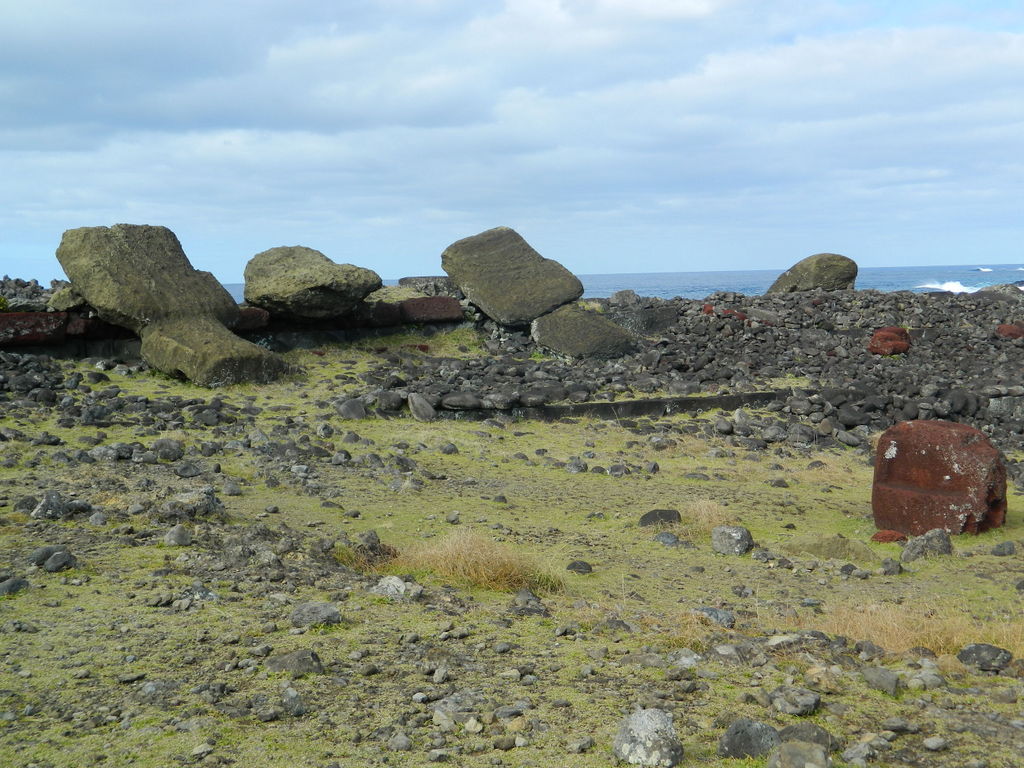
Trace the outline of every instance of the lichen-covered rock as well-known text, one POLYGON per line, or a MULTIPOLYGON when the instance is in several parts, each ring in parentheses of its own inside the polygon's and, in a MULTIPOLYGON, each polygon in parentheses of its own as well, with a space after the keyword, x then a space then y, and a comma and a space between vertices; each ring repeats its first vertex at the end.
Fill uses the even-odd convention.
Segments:
POLYGON ((244 298, 249 304, 265 308, 276 316, 297 319, 322 319, 346 315, 357 309, 365 297, 382 286, 381 277, 372 270, 348 264, 337 264, 319 251, 303 246, 281 246, 258 253, 247 264, 244 273, 244 298))
POLYGON ((577 358, 598 359, 618 358, 632 351, 635 346, 634 338, 620 326, 597 313, 586 310, 575 304, 568 304, 534 320, 531 325, 531 336, 537 344, 561 354, 577 358))
POLYGON ((622 722, 613 742, 613 751, 617 758, 631 765, 652 766, 671 768, 681 761, 683 754, 683 748, 675 732, 671 713, 658 709, 640 709, 627 716, 622 722))
POLYGON ((857 264, 853 260, 838 254, 820 253, 808 257, 796 263, 780 276, 765 293, 786 293, 819 289, 831 291, 853 289, 858 270, 857 264))
POLYGON ((499 227, 452 243, 442 254, 442 267, 470 301, 489 317, 502 325, 517 327, 525 326, 535 319, 582 296, 583 287, 579 280, 559 263, 543 257, 511 228, 499 227))
POLYGON ((938 528, 953 534, 980 532, 1003 525, 1006 513, 1006 469, 999 452, 981 431, 965 424, 937 421, 905 421, 886 430, 879 440, 872 493, 872 505, 876 527, 916 535, 938 528))
POLYGON ((142 356, 154 367, 173 376, 182 376, 206 387, 247 381, 266 382, 289 369, 283 359, 235 336, 226 328, 238 321, 239 308, 225 289, 210 273, 193 269, 175 234, 165 227, 119 224, 109 227, 86 227, 65 231, 56 255, 76 290, 103 320, 131 329, 142 338, 142 356))

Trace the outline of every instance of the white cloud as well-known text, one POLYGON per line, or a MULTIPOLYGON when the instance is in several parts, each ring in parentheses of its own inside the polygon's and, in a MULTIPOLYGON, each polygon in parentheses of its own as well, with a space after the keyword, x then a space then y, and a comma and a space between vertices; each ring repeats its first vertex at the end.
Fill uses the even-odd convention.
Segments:
MULTIPOLYGON (((557 257, 588 272, 614 270, 625 243, 646 245, 651 270, 686 268, 675 260, 679 239, 717 249, 739 267, 749 238, 780 244, 767 257, 784 267, 800 231, 858 242, 867 224, 905 240, 908 232, 979 231, 1020 234, 1021 167, 1024 145, 1024 33, 985 25, 946 16, 919 26, 905 9, 897 23, 880 23, 881 6, 866 2, 762 3, 751 0, 447 0, 273 3, 248 4, 156 4, 143 13, 135 5, 44 2, 39 11, 8 14, 0 31, 0 160, 11 182, 0 188, 0 250, 29 247, 47 265, 63 228, 128 220, 168 224, 205 253, 221 250, 222 272, 237 274, 249 254, 275 244, 304 241, 378 268, 385 276, 437 270, 437 254, 450 241, 498 223, 529 228, 528 240, 558 245, 557 257)), ((935 258, 931 246, 913 258, 935 258)))

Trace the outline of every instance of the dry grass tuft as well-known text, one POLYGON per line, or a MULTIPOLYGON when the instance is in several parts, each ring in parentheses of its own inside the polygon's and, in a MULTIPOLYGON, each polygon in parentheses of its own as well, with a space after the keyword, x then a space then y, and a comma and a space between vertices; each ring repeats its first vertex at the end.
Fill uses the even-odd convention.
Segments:
POLYGON ((558 592, 565 588, 563 578, 535 557, 516 551, 511 547, 470 530, 461 530, 441 539, 414 544, 389 563, 389 570, 402 571, 425 571, 458 585, 471 586, 498 591, 516 591, 525 587, 542 592, 558 592))
POLYGON ((855 640, 868 640, 891 652, 902 652, 917 647, 927 648, 938 654, 954 654, 970 643, 987 643, 1010 650, 1017 658, 1024 653, 1024 617, 1019 615, 998 620, 982 621, 975 618, 968 611, 949 608, 930 609, 891 604, 870 604, 862 606, 839 606, 825 616, 806 617, 801 623, 801 628, 818 630, 831 634, 843 635, 855 640))
POLYGON ((736 523, 736 518, 732 512, 718 502, 710 499, 694 499, 679 511, 682 518, 682 536, 688 538, 708 538, 715 527, 736 523))

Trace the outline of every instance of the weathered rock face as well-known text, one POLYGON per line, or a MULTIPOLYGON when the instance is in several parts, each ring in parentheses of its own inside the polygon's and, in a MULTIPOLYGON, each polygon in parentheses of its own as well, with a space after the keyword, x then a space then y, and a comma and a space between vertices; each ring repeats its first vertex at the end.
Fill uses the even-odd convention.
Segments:
POLYGON ((900 423, 886 430, 879 440, 872 493, 872 505, 876 527, 918 535, 939 527, 953 534, 978 533, 1004 524, 1006 510, 1006 470, 999 452, 982 432, 967 425, 942 421, 915 421, 900 423))
POLYGON ((281 246, 256 254, 248 263, 244 272, 244 299, 250 304, 265 308, 275 315, 295 319, 321 319, 348 314, 356 309, 365 297, 382 286, 381 278, 376 272, 349 264, 336 264, 319 251, 301 246, 281 246))
POLYGON ((526 326, 533 320, 582 296, 583 287, 579 280, 559 263, 542 257, 515 231, 506 227, 500 227, 454 242, 442 253, 442 267, 470 301, 500 325, 517 327, 526 326))
POLYGON ((635 345, 634 339, 620 326, 597 313, 587 311, 575 304, 568 304, 534 320, 531 325, 531 336, 536 343, 559 353, 575 357, 598 359, 607 359, 619 357, 632 351, 635 345))
POLYGON ((623 719, 613 742, 613 752, 618 759, 631 765, 652 766, 671 768, 681 761, 683 754, 683 747, 676 736, 671 713, 658 709, 639 709, 623 719))
POLYGON ((769 288, 766 293, 786 293, 818 289, 829 290, 844 290, 853 289, 858 270, 857 264, 847 257, 838 254, 820 253, 808 257, 798 262, 781 275, 769 288))
POLYGON ((244 381, 270 381, 288 368, 284 360, 232 334, 225 326, 237 322, 240 310, 227 292, 210 273, 193 269, 173 232, 164 227, 120 224, 109 227, 86 227, 66 231, 55 254, 79 295, 106 321, 131 329, 142 338, 142 354, 150 365, 168 374, 183 376, 200 385, 213 386, 244 381))
POLYGON ((907 329, 899 326, 888 326, 876 330, 869 341, 867 349, 870 354, 888 356, 896 354, 902 354, 908 351, 911 345, 910 337, 907 329))

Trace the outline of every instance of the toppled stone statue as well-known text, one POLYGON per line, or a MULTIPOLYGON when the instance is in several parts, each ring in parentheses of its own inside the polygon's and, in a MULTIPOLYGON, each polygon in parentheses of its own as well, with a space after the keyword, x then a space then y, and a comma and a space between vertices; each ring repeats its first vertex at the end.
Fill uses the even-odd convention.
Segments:
POLYGON ((357 309, 365 297, 382 287, 381 277, 372 270, 348 264, 337 264, 319 251, 303 246, 283 246, 270 249, 255 255, 248 263, 244 272, 244 297, 247 303, 264 308, 273 315, 298 320, 317 320, 345 315, 357 309))
POLYGON ((581 282, 559 262, 544 258, 517 233, 508 227, 498 227, 453 243, 442 253, 442 267, 470 302, 498 324, 510 327, 525 327, 537 318, 580 297, 584 291, 581 282))
POLYGON ((84 227, 66 231, 55 254, 78 294, 107 322, 126 327, 140 336, 142 357, 153 367, 172 376, 182 376, 204 387, 244 382, 268 382, 289 369, 284 359, 234 335, 228 328, 238 320, 239 310, 231 296, 209 272, 194 270, 172 230, 158 226, 119 224, 109 227, 84 227))
POLYGON ((808 257, 796 263, 776 279, 766 292, 767 294, 778 293, 786 293, 819 289, 830 291, 853 289, 858 271, 857 265, 853 260, 839 254, 827 253, 820 253, 808 257))

